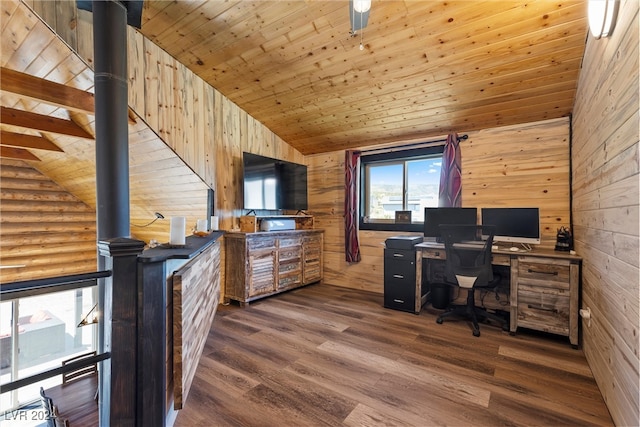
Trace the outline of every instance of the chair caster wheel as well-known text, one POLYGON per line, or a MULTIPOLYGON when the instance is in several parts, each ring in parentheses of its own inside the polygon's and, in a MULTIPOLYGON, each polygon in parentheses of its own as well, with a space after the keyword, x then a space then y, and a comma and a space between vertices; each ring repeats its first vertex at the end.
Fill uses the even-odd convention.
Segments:
POLYGON ((436 320, 437 325, 438 324, 442 324, 443 323, 443 319, 438 317, 436 320))
POLYGON ((478 337, 480 336, 480 331, 478 330, 474 330, 473 332, 473 336, 478 337))

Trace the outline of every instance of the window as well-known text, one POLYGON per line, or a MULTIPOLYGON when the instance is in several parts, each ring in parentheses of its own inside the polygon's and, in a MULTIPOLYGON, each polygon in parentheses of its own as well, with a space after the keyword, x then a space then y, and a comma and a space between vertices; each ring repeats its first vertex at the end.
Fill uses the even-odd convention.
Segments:
MULTIPOLYGON (((53 292, 41 295, 4 300, 0 303, 0 382, 4 384, 34 375, 60 366, 62 361, 83 353, 97 349, 97 324, 93 323, 79 328, 79 322, 92 310, 98 295, 97 286, 89 286, 78 289, 53 292), (13 348, 15 338, 17 347, 13 348)), ((47 388, 61 383, 61 376, 55 376, 0 395, 0 409, 14 409, 39 398, 39 386, 47 388)))
POLYGON ((415 231, 421 231, 424 218, 424 207, 438 207, 439 185, 443 146, 431 147, 361 156, 360 221, 360 229, 415 231), (411 224, 396 223, 396 211, 411 211, 411 224))

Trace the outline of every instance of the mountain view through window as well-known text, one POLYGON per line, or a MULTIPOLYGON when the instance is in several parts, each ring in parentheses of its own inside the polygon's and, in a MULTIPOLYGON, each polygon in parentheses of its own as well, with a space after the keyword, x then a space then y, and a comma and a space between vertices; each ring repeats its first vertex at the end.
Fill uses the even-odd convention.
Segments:
POLYGON ((371 220, 391 220, 395 218, 395 211, 402 210, 410 210, 412 222, 422 222, 424 218, 424 207, 437 207, 441 164, 441 157, 434 157, 415 160, 388 162, 368 165, 369 188, 367 206, 368 215, 371 220))

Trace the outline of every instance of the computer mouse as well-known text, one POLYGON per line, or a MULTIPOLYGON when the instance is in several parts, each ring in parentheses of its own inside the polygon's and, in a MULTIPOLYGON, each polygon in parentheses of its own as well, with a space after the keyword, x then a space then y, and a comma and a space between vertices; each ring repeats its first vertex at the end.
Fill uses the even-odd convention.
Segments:
POLYGON ((519 248, 515 247, 510 247, 509 250, 513 252, 518 252, 519 250, 519 248))

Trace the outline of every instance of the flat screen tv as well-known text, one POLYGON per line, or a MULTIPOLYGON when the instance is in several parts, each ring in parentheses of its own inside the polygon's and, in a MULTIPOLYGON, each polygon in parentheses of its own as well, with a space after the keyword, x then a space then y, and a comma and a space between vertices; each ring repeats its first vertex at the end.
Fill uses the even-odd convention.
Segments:
POLYGON ((539 208, 481 208, 481 221, 483 225, 492 225, 496 227, 495 232, 494 241, 499 242, 505 242, 531 244, 540 244, 540 229, 539 208))
POLYGON ((456 224, 474 225, 477 224, 477 208, 473 207, 426 207, 424 215, 424 237, 436 237, 439 242, 441 236, 439 226, 445 224, 449 225, 456 224))
POLYGON ((250 210, 308 210, 307 191, 307 166, 245 152, 243 152, 243 208, 250 210))

